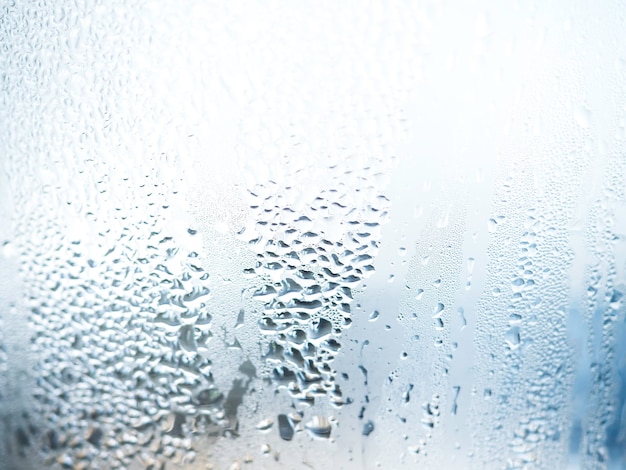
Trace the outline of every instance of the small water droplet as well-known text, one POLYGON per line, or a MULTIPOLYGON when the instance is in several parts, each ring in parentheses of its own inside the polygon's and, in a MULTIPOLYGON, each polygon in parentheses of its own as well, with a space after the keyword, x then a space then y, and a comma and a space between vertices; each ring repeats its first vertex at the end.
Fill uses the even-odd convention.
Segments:
POLYGON ((377 310, 375 310, 370 314, 369 319, 369 321, 376 321, 379 317, 380 314, 379 313, 377 310))
POLYGON ((278 417, 278 428, 280 437, 284 440, 288 441, 292 440, 294 434, 294 430, 288 418, 285 414, 279 414, 278 417))
POLYGON ((445 307, 443 303, 440 302, 439 301, 433 310, 433 318, 436 318, 440 316, 445 307))
POLYGON ((474 269, 475 263, 475 258, 471 257, 469 259, 468 257, 467 268, 468 274, 472 274, 474 269))
POLYGON ((368 436, 373 432, 375 428, 374 423, 370 420, 363 425, 362 431, 362 435, 367 436, 368 436))
POLYGON ((509 347, 513 350, 518 349, 521 343, 520 329, 517 325, 509 329, 506 334, 505 339, 509 347))
POLYGON ((8 241, 4 241, 6 242, 3 242, 1 250, 2 256, 6 258, 6 259, 10 259, 17 255, 17 250, 14 245, 14 244, 8 241))
POLYGON ((272 420, 268 418, 268 419, 261 420, 256 426, 257 431, 258 430, 263 431, 270 429, 273 425, 273 420, 272 420))
POLYGON ((239 328, 244 324, 245 312, 243 309, 240 309, 236 322, 235 327, 235 329, 239 328))
POLYGON ((326 417, 320 416, 315 416, 304 426, 313 436, 317 437, 326 438, 330 437, 331 431, 331 425, 329 421, 326 417))
POLYGON ((195 337, 194 327, 191 325, 183 325, 179 331, 179 341, 182 348, 189 352, 193 352, 197 351, 197 345, 195 337))

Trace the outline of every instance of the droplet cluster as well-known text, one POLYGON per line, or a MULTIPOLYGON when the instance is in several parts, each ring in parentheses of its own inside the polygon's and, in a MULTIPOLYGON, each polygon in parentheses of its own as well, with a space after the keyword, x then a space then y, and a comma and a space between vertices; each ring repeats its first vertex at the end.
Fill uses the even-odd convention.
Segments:
MULTIPOLYGON (((336 381, 332 361, 341 349, 341 332, 351 325, 354 293, 363 287, 363 282, 374 270, 373 261, 379 249, 381 226, 388 216, 389 201, 373 183, 381 165, 374 158, 369 165, 353 166, 351 161, 330 166, 320 180, 309 178, 314 172, 305 170, 291 176, 288 182, 271 182, 256 185, 249 193, 253 221, 240 235, 257 255, 256 266, 244 269, 246 273, 257 279, 257 286, 251 296, 265 304, 258 324, 265 343, 264 358, 268 368, 268 373, 276 387, 286 387, 293 399, 313 405, 319 396, 327 396, 333 405, 342 406, 347 400, 336 381)), ((310 429, 318 429, 319 425, 311 425, 310 429)))
POLYGON ((191 226, 183 235, 173 236, 164 221, 175 211, 168 204, 166 190, 156 183, 135 188, 144 206, 135 216, 129 207, 108 218, 90 211, 77 213, 71 209, 53 213, 54 217, 37 211, 20 225, 22 248, 21 272, 27 289, 33 327, 32 348, 36 358, 34 395, 36 412, 43 417, 43 430, 36 434, 47 461, 74 468, 127 468, 135 459, 149 466, 163 459, 178 461, 194 459, 190 436, 195 432, 217 432, 228 427, 231 419, 224 411, 224 393, 215 388, 207 346, 211 338, 212 317, 206 305, 211 297, 209 273, 202 267, 201 254, 189 248, 197 235, 191 226), (80 223, 81 232, 71 229, 80 223))

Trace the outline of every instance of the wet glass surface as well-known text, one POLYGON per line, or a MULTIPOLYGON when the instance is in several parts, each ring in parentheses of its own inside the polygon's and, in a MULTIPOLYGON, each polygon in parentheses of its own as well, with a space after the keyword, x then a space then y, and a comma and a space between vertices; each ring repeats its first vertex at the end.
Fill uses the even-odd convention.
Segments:
POLYGON ((414 2, 64 2, 0 2, 0 469, 287 469, 372 468, 617 469, 626 467, 626 30, 626 8, 619 2, 494 3, 414 2))

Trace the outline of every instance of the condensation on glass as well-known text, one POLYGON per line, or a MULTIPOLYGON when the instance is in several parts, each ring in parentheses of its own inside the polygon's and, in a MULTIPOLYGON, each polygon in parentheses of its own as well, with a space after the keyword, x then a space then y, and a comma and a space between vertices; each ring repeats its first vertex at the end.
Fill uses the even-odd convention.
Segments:
POLYGON ((258 469, 401 468, 616 469, 626 466, 626 8, 619 2, 379 2, 36 2, 1 0, 0 29, 0 468, 258 469))

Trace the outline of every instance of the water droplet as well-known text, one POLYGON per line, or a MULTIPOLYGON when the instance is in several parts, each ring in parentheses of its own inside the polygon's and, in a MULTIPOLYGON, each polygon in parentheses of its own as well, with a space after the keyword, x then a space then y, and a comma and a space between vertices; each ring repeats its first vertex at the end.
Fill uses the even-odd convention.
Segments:
POLYGON ((312 435, 317 437, 326 438, 330 437, 331 431, 331 425, 329 421, 326 417, 320 416, 315 416, 304 426, 312 435))
POLYGON ((17 255, 17 250, 14 245, 14 244, 8 241, 4 241, 2 245, 1 252, 3 257, 7 259, 11 259, 17 255))
POLYGON ((332 323, 324 318, 318 318, 310 321, 309 330, 309 337, 313 340, 318 340, 323 338, 329 335, 332 331, 332 323))
POLYGON ((521 342, 520 329, 518 326, 514 326, 507 331, 505 339, 510 349, 514 350, 519 348, 521 342))
POLYGON ((285 414, 279 414, 278 417, 278 428, 280 437, 284 440, 288 441, 292 440, 294 434, 294 430, 288 418, 285 414))
POLYGON ((183 325, 179 330, 179 341, 182 348, 189 352, 197 352, 197 345, 195 337, 194 327, 191 325, 183 325))
POLYGON ((468 257, 467 268, 468 274, 472 274, 474 269, 475 263, 475 258, 471 257, 469 259, 468 257))
POLYGON ((244 323, 245 311, 242 309, 241 308, 238 314, 235 326, 235 329, 240 328, 244 323))
POLYGON ((439 301, 433 310, 433 318, 435 318, 439 317, 445 308, 444 304, 440 302, 439 301))
POLYGON ((273 425, 273 420, 272 420, 268 418, 261 421, 256 425, 256 429, 262 431, 264 431, 270 429, 273 425))

